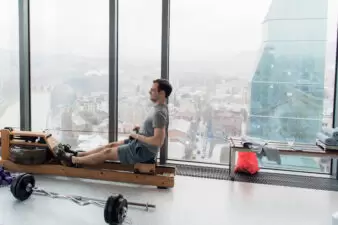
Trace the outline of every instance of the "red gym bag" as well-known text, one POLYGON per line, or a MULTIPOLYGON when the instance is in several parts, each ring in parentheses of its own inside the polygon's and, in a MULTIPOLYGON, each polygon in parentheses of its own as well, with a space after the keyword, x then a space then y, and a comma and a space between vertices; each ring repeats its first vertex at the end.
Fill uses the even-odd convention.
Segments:
POLYGON ((258 160, 255 152, 238 152, 238 156, 237 163, 235 168, 235 172, 238 173, 238 172, 247 173, 252 175, 256 174, 259 170, 258 160))

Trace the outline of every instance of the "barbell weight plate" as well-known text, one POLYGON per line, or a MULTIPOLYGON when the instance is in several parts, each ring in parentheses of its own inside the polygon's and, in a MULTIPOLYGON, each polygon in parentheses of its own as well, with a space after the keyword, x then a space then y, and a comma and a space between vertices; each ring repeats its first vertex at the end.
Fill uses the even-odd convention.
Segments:
POLYGON ((107 201, 105 207, 104 214, 105 222, 111 225, 119 225, 123 223, 126 215, 127 207, 127 202, 122 195, 117 195, 119 196, 110 196, 107 201))
POLYGON ((10 190, 12 194, 15 198, 17 198, 16 189, 18 182, 20 182, 20 181, 24 175, 25 175, 27 174, 22 174, 14 178, 13 182, 11 184, 10 190))
POLYGON ((114 201, 114 197, 113 196, 109 196, 106 202, 104 212, 104 218, 106 223, 110 224, 110 221, 112 221, 111 216, 112 210, 112 206, 114 201))
POLYGON ((15 192, 16 186, 18 179, 21 179, 21 175, 17 177, 16 177, 11 184, 10 189, 11 192, 14 197, 16 198, 15 192))
POLYGON ((127 200, 120 195, 116 201, 115 206, 117 210, 116 209, 117 213, 117 221, 120 221, 121 225, 124 221, 127 213, 128 207, 127 200))
POLYGON ((22 174, 24 175, 20 175, 16 180, 15 184, 13 187, 13 191, 12 190, 12 185, 11 188, 12 194, 13 194, 15 198, 21 201, 24 201, 30 197, 33 192, 33 189, 31 188, 35 187, 35 181, 34 176, 33 176, 29 174, 22 174), (30 183, 31 187, 30 190, 27 190, 27 187, 30 183), (13 192, 14 191, 14 194, 13 192))
POLYGON ((25 174, 21 179, 16 187, 16 193, 19 193, 19 200, 22 201, 23 201, 29 198, 33 192, 33 187, 35 187, 35 181, 34 176, 33 176, 30 174, 25 174), (30 184, 31 186, 31 187, 28 191, 27 189, 27 185, 30 184))

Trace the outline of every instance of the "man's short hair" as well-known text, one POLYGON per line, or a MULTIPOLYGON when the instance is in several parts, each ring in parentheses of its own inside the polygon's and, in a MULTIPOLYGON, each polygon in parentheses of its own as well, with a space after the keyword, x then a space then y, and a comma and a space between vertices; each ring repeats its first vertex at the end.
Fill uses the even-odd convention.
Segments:
POLYGON ((157 79, 153 81, 153 83, 157 83, 158 85, 158 91, 163 91, 165 92, 165 96, 167 99, 170 95, 172 91, 172 87, 168 80, 164 79, 157 79))

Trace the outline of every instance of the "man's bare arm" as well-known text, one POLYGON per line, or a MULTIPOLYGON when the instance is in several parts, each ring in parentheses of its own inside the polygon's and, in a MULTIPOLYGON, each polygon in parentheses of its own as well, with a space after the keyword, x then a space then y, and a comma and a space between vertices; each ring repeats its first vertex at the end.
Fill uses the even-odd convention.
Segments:
POLYGON ((155 112, 153 120, 152 125, 154 129, 154 135, 150 137, 149 137, 142 135, 132 134, 131 136, 136 139, 140 142, 146 143, 146 144, 158 147, 160 147, 163 145, 166 135, 166 134, 167 114, 165 112, 161 111, 156 111, 158 112, 155 112))
POLYGON ((131 136, 139 141, 153 146, 160 147, 163 145, 165 139, 166 133, 166 132, 165 128, 155 128, 154 131, 154 136, 148 137, 141 135, 135 134, 131 134, 133 135, 131 136))

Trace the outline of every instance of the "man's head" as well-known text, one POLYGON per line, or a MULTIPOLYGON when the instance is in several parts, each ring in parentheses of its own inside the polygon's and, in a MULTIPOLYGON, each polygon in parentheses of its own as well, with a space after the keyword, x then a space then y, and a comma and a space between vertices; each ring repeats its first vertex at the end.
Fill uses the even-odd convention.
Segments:
POLYGON ((157 79, 153 81, 153 84, 150 90, 150 97, 151 101, 156 102, 162 102, 164 103, 166 99, 167 98, 169 97, 172 91, 172 87, 168 80, 162 79, 157 79))

